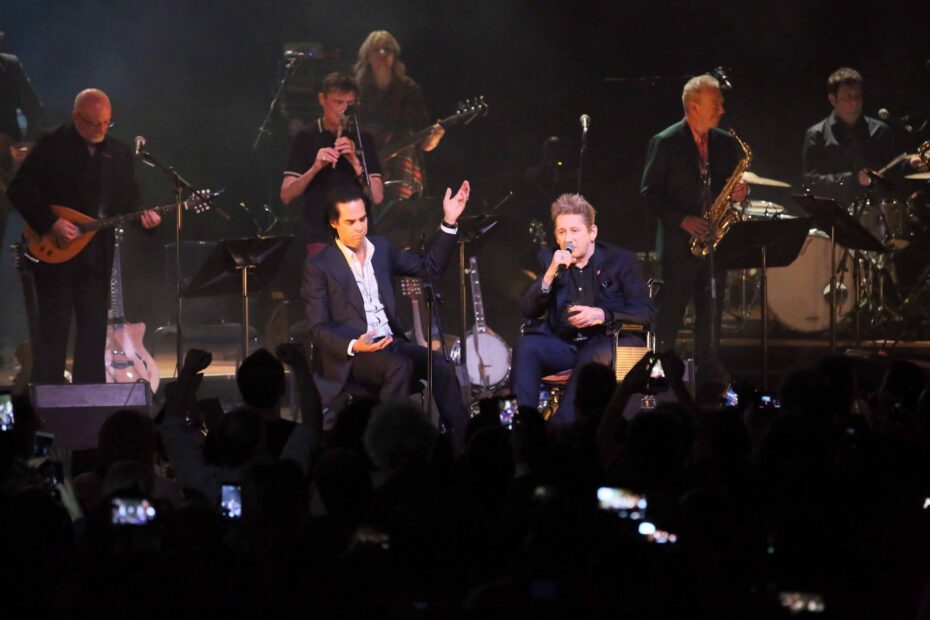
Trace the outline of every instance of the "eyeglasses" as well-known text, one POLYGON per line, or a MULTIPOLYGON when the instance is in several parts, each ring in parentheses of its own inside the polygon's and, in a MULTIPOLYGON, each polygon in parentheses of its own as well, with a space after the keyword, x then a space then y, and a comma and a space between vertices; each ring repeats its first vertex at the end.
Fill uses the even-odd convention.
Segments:
POLYGON ((111 118, 105 121, 100 121, 94 122, 87 119, 81 112, 75 112, 81 119, 84 123, 96 130, 99 130, 105 128, 112 128, 114 124, 111 118))

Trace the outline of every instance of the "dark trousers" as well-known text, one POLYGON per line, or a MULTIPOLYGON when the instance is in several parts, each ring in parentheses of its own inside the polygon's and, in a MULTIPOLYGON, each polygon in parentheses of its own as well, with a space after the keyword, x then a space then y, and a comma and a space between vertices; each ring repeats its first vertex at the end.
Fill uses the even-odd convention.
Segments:
MULTIPOLYGON (((350 380, 368 389, 377 392, 381 401, 404 399, 409 397, 412 380, 427 379, 427 348, 412 343, 395 339, 385 350, 356 354, 352 361, 350 380)), ((441 352, 433 352, 433 396, 441 419, 446 428, 454 433, 454 442, 463 442, 467 418, 466 412, 457 378, 451 364, 446 363, 441 352)))
MULTIPOLYGON (((662 275, 664 282, 656 301, 656 310, 655 333, 657 341, 657 350, 662 352, 674 349, 678 332, 682 325, 684 313, 689 301, 693 298, 695 311, 694 338, 694 355, 697 365, 707 361, 710 355, 711 346, 711 309, 709 260, 696 258, 688 252, 671 256, 664 256, 662 262, 662 275)), ((716 280, 717 297, 715 323, 716 340, 719 342, 726 272, 717 269, 716 280)))
POLYGON ((614 357, 613 337, 608 335, 594 337, 579 345, 549 334, 527 334, 519 339, 513 351, 513 368, 511 378, 511 389, 517 399, 519 406, 537 408, 539 403, 540 381, 543 376, 573 368, 572 375, 560 400, 558 409, 551 420, 553 424, 571 424, 575 420, 574 405, 579 369, 591 361, 611 366, 614 357))
POLYGON ((73 265, 54 267, 43 265, 37 266, 34 270, 38 308, 38 342, 33 344, 34 357, 32 379, 36 383, 62 383, 72 316, 76 317, 76 336, 72 379, 74 383, 105 383, 105 352, 109 290, 109 278, 98 271, 78 263, 73 265))

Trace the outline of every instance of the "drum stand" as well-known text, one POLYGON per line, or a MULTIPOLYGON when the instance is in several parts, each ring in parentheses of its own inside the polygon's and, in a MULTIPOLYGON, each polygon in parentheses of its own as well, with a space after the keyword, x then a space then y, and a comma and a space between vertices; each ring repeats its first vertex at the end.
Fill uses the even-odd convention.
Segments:
POLYGON ((813 217, 817 228, 825 232, 829 231, 831 242, 830 315, 830 350, 835 353, 837 345, 837 279, 836 250, 838 243, 848 250, 859 250, 877 252, 885 252, 885 247, 846 210, 842 208, 832 199, 803 195, 792 195, 796 202, 813 217))

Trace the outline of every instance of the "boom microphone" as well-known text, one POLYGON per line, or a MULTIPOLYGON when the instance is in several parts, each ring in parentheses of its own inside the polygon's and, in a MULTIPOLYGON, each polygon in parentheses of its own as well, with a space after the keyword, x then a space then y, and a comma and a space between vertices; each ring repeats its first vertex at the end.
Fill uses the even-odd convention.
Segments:
POLYGON ((579 119, 582 129, 582 133, 583 135, 587 133, 590 127, 591 121, 591 117, 587 114, 582 114, 579 119))

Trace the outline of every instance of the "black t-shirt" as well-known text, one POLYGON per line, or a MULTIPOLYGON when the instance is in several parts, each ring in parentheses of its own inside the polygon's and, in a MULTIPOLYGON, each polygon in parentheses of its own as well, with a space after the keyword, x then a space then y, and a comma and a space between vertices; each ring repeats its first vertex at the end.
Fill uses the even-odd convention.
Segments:
MULTIPOLYGON (((343 185, 351 185, 360 186, 361 180, 356 177, 354 169, 344 156, 340 158, 335 167, 327 165, 311 180, 304 193, 304 207, 303 211, 305 242, 324 242, 330 240, 329 227, 325 217, 323 198, 331 188, 343 185)), ((295 136, 284 175, 298 177, 307 171, 313 164, 320 149, 333 146, 336 140, 336 135, 324 128, 321 119, 304 128, 295 136)), ((363 131, 362 139, 369 176, 380 176, 382 171, 373 139, 368 133, 363 131)), ((355 131, 345 134, 355 142, 355 131)))

